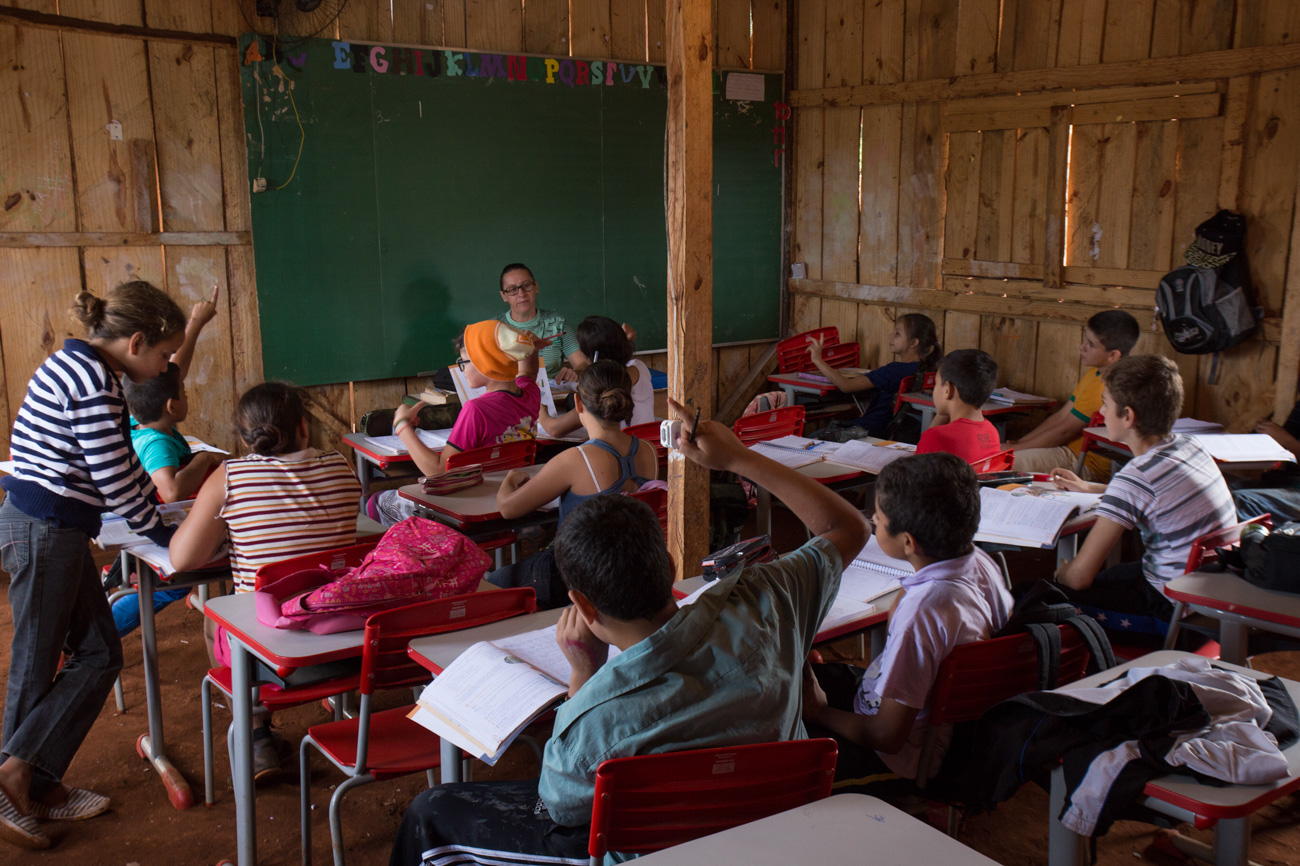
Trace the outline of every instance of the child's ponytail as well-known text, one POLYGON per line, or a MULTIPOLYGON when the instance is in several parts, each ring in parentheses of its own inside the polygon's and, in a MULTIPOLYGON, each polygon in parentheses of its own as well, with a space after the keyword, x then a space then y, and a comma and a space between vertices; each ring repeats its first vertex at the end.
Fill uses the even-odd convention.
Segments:
POLYGON ((256 455, 275 456, 293 451, 296 443, 296 432, 306 412, 303 390, 284 382, 267 382, 250 388, 240 399, 235 412, 236 425, 242 440, 256 455))
POLYGON ((627 368, 614 361, 602 358, 584 369, 579 377, 578 393, 587 412, 606 423, 630 422, 634 411, 634 404, 631 394, 631 383, 627 368))
POLYGON ((162 291, 148 282, 137 280, 124 283, 110 290, 103 300, 88 291, 79 292, 69 312, 83 327, 88 339, 112 340, 131 337, 134 333, 144 333, 146 344, 152 346, 184 332, 187 318, 178 305, 162 291))
POLYGON ((916 313, 909 313, 898 318, 908 339, 917 341, 918 373, 936 372, 943 355, 937 336, 937 330, 934 322, 927 315, 916 313))

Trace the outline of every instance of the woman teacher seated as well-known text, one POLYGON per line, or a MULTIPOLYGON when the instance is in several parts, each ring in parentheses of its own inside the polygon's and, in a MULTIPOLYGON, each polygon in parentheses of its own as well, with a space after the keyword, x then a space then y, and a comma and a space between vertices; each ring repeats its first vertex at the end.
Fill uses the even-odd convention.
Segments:
POLYGON ((508 304, 509 310, 495 318, 518 330, 531 332, 535 337, 552 339, 552 344, 541 350, 540 357, 549 377, 557 381, 576 381, 579 372, 588 365, 589 361, 580 350, 575 334, 569 333, 564 317, 558 313, 538 308, 536 302, 540 289, 529 268, 522 263, 512 263, 503 269, 500 279, 501 299, 508 304), (570 367, 563 366, 567 358, 570 367))

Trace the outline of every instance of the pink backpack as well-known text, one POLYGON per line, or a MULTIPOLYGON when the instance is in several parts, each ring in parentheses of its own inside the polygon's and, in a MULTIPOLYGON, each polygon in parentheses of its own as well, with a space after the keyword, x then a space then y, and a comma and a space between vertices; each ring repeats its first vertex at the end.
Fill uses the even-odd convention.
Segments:
POLYGON ((322 634, 362 628, 370 614, 420 601, 431 600, 474 591, 490 565, 492 560, 468 538, 444 524, 413 516, 391 527, 358 567, 333 572, 323 567, 291 574, 259 590, 257 604, 260 622, 280 628, 307 630, 322 634))

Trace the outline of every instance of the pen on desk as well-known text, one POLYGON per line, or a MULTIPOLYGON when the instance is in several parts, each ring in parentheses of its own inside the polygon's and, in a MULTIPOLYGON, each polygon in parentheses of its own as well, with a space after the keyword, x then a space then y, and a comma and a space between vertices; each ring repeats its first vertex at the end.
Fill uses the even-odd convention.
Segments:
POLYGON ((802 446, 803 450, 810 450, 818 446, 820 442, 815 440, 810 442, 806 445, 802 446))
POLYGON ((690 443, 694 444, 696 431, 700 419, 701 407, 697 407, 692 427, 688 439, 690 443))

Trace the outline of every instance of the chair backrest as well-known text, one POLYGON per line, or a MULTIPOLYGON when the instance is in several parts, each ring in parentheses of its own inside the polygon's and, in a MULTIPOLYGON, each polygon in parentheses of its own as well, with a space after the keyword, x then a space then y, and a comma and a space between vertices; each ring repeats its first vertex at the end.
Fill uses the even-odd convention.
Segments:
POLYGON ((655 421, 626 427, 623 431, 628 434, 651 444, 655 451, 660 466, 666 466, 668 453, 660 441, 660 430, 661 422, 655 421))
POLYGON ((261 566, 255 572, 255 589, 259 590, 283 577, 303 571, 322 567, 333 571, 360 566, 365 556, 378 544, 376 540, 368 542, 301 555, 261 566))
POLYGON ((815 370, 816 368, 809 357, 807 348, 809 344, 818 339, 822 339, 827 347, 840 345, 838 329, 832 325, 799 333, 778 342, 776 353, 778 365, 778 373, 786 373, 815 370))
POLYGON ((1014 460, 1014 450, 1005 450, 992 456, 976 461, 971 464, 976 473, 1011 470, 1014 460))
POLYGON ((1204 535, 1194 541, 1190 550, 1184 573, 1188 574, 1198 570, 1203 565, 1217 562, 1218 558, 1217 549, 1239 547, 1242 530, 1248 525, 1259 524, 1267 528, 1272 529, 1271 515, 1267 513, 1204 535))
POLYGON ((935 387, 936 374, 933 370, 922 374, 918 374, 904 377, 900 382, 899 389, 896 396, 893 410, 896 415, 902 408, 904 395, 917 391, 931 390, 935 387), (918 375, 920 379, 920 387, 917 387, 918 375))
POLYGON ((627 494, 632 498, 642 501, 652 509, 662 528, 667 536, 668 508, 668 495, 666 490, 656 488, 638 492, 627 494))
POLYGON ((588 853, 595 859, 610 851, 641 853, 659 850, 819 800, 829 796, 838 750, 833 739, 815 739, 619 758, 602 762, 597 771, 588 853))
POLYGON ((456 453, 447 459, 446 470, 457 469, 472 465, 481 465, 484 472, 499 471, 533 465, 535 461, 537 446, 536 440, 521 440, 479 447, 456 453))
POLYGON ((733 430, 742 443, 748 445, 789 435, 802 436, 806 409, 802 406, 788 406, 779 409, 742 417, 735 422, 733 430))
POLYGON ((536 611, 535 591, 529 587, 470 593, 418 603, 374 614, 367 619, 364 633, 360 685, 361 695, 371 695, 375 690, 425 683, 430 679, 428 671, 411 660, 407 652, 410 641, 416 638, 473 627, 536 611))

